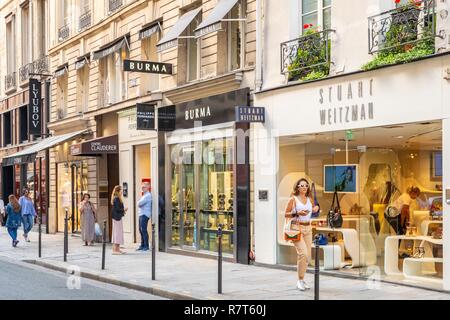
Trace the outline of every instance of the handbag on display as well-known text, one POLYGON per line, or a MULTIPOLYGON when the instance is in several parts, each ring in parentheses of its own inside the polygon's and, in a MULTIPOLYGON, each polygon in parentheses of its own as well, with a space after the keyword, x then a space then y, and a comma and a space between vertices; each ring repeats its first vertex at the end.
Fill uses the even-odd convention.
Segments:
POLYGON ((331 207, 327 217, 328 226, 333 229, 337 228, 341 228, 343 224, 343 219, 339 201, 338 193, 336 191, 333 196, 333 199, 331 207))
MULTIPOLYGON (((293 225, 294 218, 286 218, 285 221, 284 230, 283 232, 285 241, 300 241, 301 239, 300 227, 298 225, 294 224, 293 225)), ((295 206, 296 205, 294 202, 294 213, 298 213, 295 206)))
POLYGON ((395 218, 399 216, 401 212, 395 207, 393 206, 388 206, 385 211, 385 217, 388 218, 395 218))
POLYGON ((320 233, 316 235, 316 238, 318 242, 319 246, 324 246, 328 245, 328 240, 327 236, 324 236, 326 235, 320 233))
POLYGON ((318 218, 320 216, 320 205, 317 199, 317 197, 315 183, 313 182, 311 187, 314 199, 314 203, 313 207, 318 206, 319 208, 319 210, 317 212, 313 212, 311 216, 313 218, 318 218))

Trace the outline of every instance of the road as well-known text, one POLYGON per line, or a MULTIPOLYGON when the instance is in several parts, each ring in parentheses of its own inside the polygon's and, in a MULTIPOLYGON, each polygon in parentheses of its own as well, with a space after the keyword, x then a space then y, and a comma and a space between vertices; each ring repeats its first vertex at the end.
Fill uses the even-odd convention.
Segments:
POLYGON ((21 262, 11 262, 0 258, 0 300, 163 300, 163 298, 157 297, 149 294, 91 280, 82 278, 74 278, 59 272, 50 270, 21 262))

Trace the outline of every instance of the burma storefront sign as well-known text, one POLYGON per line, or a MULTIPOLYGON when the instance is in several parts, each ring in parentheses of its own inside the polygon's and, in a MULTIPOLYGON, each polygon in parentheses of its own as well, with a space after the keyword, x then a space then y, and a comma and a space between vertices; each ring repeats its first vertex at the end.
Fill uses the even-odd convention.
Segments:
POLYGON ((155 130, 155 105, 147 104, 137 104, 137 110, 136 114, 137 120, 137 130, 155 130))
POLYGON ((42 115, 42 89, 41 82, 36 79, 30 79, 29 84, 29 108, 28 110, 29 134, 39 136, 41 135, 42 123, 41 119, 42 115))
POLYGON ((76 144, 70 146, 70 154, 73 156, 87 156, 107 154, 118 154, 118 135, 112 135, 114 136, 103 137, 88 141, 76 144))
POLYGON ((156 74, 164 74, 171 75, 173 69, 172 64, 163 63, 147 61, 124 60, 124 71, 133 72, 151 73, 156 74))
POLYGON ((236 107, 236 122, 241 123, 265 123, 265 109, 266 108, 262 107, 237 106, 239 107, 236 107))

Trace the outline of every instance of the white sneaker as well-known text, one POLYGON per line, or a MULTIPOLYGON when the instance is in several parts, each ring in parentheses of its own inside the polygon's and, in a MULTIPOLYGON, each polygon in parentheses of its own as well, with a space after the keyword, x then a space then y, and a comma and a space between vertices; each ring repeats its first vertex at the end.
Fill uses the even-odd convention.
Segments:
POLYGON ((312 288, 309 286, 308 285, 305 281, 301 281, 303 282, 303 286, 306 287, 304 288, 308 290, 312 288))
POLYGON ((301 291, 305 291, 306 289, 304 282, 305 281, 300 281, 300 279, 297 283, 297 289, 301 291))

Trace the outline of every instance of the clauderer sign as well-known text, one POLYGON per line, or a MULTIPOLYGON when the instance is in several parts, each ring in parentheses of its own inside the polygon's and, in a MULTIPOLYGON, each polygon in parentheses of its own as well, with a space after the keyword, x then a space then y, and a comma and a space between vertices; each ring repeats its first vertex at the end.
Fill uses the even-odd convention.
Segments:
POLYGON ((41 128, 42 120, 41 122, 42 112, 42 89, 41 82, 36 79, 30 79, 29 84, 29 111, 28 109, 29 134, 41 136, 41 128))
POLYGON ((124 60, 124 71, 133 72, 151 73, 158 74, 167 74, 171 75, 172 73, 172 64, 163 63, 146 61, 145 61, 124 60))

